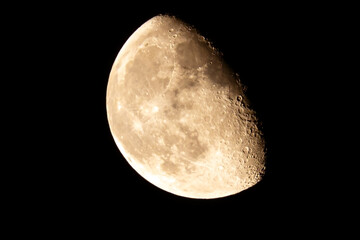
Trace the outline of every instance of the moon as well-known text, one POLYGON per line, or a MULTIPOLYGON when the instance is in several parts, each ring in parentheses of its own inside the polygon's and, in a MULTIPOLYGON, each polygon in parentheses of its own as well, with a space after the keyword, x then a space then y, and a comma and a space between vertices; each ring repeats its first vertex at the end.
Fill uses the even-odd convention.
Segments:
POLYGON ((152 18, 139 27, 129 38, 119 52, 113 64, 108 81, 106 100, 107 114, 110 129, 116 144, 127 162, 144 178, 154 185, 168 192, 184 197, 206 199, 224 197, 238 193, 258 183, 265 173, 265 143, 256 112, 252 109, 239 78, 225 63, 220 52, 193 27, 172 16, 160 15, 152 18))

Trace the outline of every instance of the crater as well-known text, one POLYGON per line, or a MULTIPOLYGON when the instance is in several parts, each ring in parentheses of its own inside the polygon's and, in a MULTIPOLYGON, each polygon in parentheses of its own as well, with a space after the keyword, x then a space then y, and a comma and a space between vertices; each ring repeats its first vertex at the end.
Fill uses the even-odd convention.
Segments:
POLYGON ((174 67, 172 63, 163 61, 164 57, 170 57, 168 53, 163 51, 157 46, 148 46, 148 47, 138 50, 133 59, 126 65, 124 86, 121 87, 127 90, 123 92, 129 99, 133 99, 134 95, 147 99, 152 97, 163 92, 170 81, 170 77, 163 73, 168 73, 173 71, 174 67), (145 93, 150 92, 150 95, 145 93))
POLYGON ((174 175, 178 173, 179 169, 177 165, 172 162, 168 160, 163 163, 162 162, 161 168, 162 170, 171 175, 174 175))
POLYGON ((193 160, 198 160, 200 156, 208 150, 208 147, 199 140, 199 135, 197 130, 191 130, 188 126, 181 124, 180 123, 180 128, 183 133, 184 133, 185 137, 181 142, 179 149, 181 151, 185 152, 186 156, 191 158, 193 160))
POLYGON ((188 41, 186 41, 177 45, 176 50, 176 59, 179 64, 183 67, 187 69, 196 69, 199 67, 203 66, 208 62, 209 62, 211 56, 208 45, 204 42, 202 42, 194 38, 193 38, 188 41))

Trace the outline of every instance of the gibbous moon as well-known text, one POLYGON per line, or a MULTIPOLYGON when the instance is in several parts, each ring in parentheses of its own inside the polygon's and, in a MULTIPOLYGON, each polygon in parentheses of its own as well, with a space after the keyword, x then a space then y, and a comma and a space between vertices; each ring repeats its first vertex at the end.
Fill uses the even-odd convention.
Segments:
POLYGON ((164 190, 180 196, 192 198, 218 198, 238 193, 254 185, 260 181, 265 171, 265 142, 259 127, 255 111, 251 108, 238 76, 224 62, 219 51, 215 49, 207 39, 199 34, 197 30, 178 19, 167 15, 159 15, 147 21, 134 32, 126 42, 115 59, 109 78, 107 90, 107 114, 111 132, 118 147, 129 164, 143 177, 151 183, 164 190))

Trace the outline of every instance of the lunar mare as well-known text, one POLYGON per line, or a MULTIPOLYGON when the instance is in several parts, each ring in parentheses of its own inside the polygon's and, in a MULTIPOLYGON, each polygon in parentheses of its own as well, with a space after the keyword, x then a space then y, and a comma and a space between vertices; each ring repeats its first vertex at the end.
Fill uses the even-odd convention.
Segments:
POLYGON ((110 130, 120 151, 132 167, 144 178, 159 188, 177 195, 192 198, 216 198, 235 194, 248 188, 260 181, 265 171, 265 154, 264 141, 255 112, 251 108, 239 79, 224 62, 220 54, 209 41, 199 34, 196 29, 172 16, 160 15, 149 20, 136 30, 125 43, 115 60, 108 81, 106 106, 110 130))

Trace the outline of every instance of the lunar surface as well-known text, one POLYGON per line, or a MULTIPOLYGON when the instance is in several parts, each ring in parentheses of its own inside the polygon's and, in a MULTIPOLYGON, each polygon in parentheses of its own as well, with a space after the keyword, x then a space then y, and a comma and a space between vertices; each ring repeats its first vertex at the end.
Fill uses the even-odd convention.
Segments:
POLYGON ((159 188, 177 195, 192 198, 218 198, 238 193, 254 185, 260 181, 265 171, 265 142, 255 112, 251 107, 238 76, 225 64, 219 51, 193 27, 172 16, 161 15, 148 20, 133 33, 123 46, 114 62, 109 78, 107 90, 107 113, 111 132, 118 147, 129 164, 144 178, 159 188))

